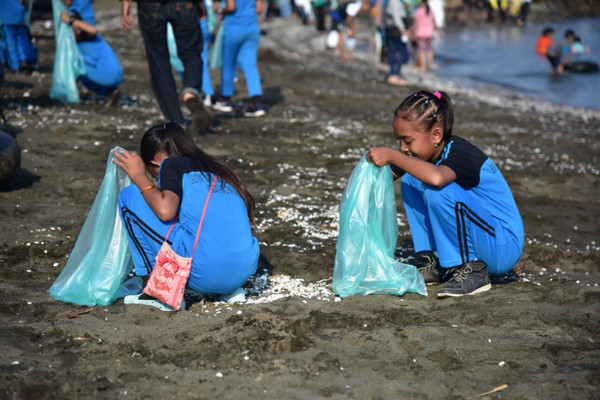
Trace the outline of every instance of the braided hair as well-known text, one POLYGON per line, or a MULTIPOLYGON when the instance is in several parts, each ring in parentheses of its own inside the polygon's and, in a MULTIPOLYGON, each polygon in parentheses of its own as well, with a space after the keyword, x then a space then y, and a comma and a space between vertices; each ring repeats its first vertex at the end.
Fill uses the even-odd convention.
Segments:
POLYGON ((437 92, 432 93, 425 90, 421 90, 410 95, 398 106, 394 113, 394 118, 401 118, 412 123, 423 132, 430 132, 437 124, 441 124, 443 128, 443 139, 446 143, 452 136, 452 130, 454 119, 453 107, 449 96, 444 92, 437 92))

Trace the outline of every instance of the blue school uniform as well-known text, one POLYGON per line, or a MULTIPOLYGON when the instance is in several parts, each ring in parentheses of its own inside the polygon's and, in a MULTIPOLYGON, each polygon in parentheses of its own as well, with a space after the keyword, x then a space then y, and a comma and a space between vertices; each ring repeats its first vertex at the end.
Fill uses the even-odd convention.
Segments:
POLYGON ((83 21, 95 26, 96 24, 95 15, 95 11, 93 5, 92 0, 72 0, 71 6, 68 8, 69 12, 76 11, 80 16, 83 21))
POLYGON ((430 186, 407 174, 402 177, 401 192, 416 251, 438 251, 441 266, 448 268, 476 260, 485 261, 489 274, 502 274, 511 270, 521 256, 524 242, 524 233, 522 220, 509 187, 497 166, 484 153, 471 143, 459 137, 454 136, 446 144, 440 157, 434 164, 447 166, 455 172, 456 180, 441 188, 430 186))
POLYGON ((86 70, 86 74, 80 77, 81 81, 88 89, 92 90, 101 95, 106 95, 118 87, 123 79, 123 70, 118 58, 108 43, 98 34, 86 40, 77 43, 78 48, 85 64, 86 70))
MULTIPOLYGON (((197 247, 194 253, 188 287, 198 292, 220 294, 230 293, 241 286, 256 270, 259 256, 259 248, 257 240, 252 234, 245 203, 237 191, 230 185, 218 179, 208 204, 197 247)), ((189 257, 193 248, 197 230, 213 175, 199 172, 189 157, 170 157, 162 162, 159 172, 159 187, 163 190, 170 190, 181 198, 178 218, 169 237, 169 241, 175 252, 182 256, 189 257)), ((136 273, 141 276, 147 275, 152 271, 155 258, 172 223, 159 220, 143 198, 136 186, 132 185, 121 191, 119 198, 119 205, 123 222, 127 231, 136 273)))
POLYGON ((257 20, 255 0, 236 0, 236 8, 234 12, 225 16, 224 21, 223 54, 223 59, 221 85, 221 96, 230 97, 234 95, 234 79, 236 75, 236 63, 240 66, 246 78, 249 97, 262 96, 262 91, 259 72, 257 66, 257 57, 260 33, 260 29, 257 20))
POLYGON ((38 60, 38 50, 31 44, 29 36, 29 30, 24 24, 25 12, 25 8, 19 0, 3 0, 0 9, 0 20, 3 39, 0 45, 0 50, 2 54, 0 57, 7 65, 11 70, 15 71, 19 69, 20 65, 23 61, 28 65, 33 64, 38 60))

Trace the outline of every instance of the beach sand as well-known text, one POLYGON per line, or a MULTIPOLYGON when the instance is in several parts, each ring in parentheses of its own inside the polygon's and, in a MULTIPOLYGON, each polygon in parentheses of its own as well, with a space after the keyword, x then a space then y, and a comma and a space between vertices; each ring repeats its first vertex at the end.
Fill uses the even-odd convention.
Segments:
MULTIPOLYGON (((40 54, 40 70, 31 75, 8 73, 1 94, 3 108, 22 153, 21 167, 12 183, 0 191, 0 398, 13 399, 131 398, 136 399, 248 398, 333 399, 600 398, 600 229, 599 112, 555 106, 490 89, 470 92, 407 68, 408 88, 391 87, 384 83, 386 72, 365 56, 350 64, 323 50, 324 39, 297 20, 264 22, 259 58, 268 115, 261 119, 216 116, 215 134, 195 135, 194 140, 207 152, 224 157, 245 181, 257 202, 257 236, 261 246, 260 272, 274 283, 292 279, 300 289, 290 294, 289 288, 253 296, 247 304, 195 303, 186 311, 170 313, 118 301, 112 306, 81 307, 52 299, 47 291, 66 263, 101 182, 109 150, 117 145, 136 150, 143 131, 162 118, 151 91, 139 28, 127 34, 120 27, 117 3, 112 10, 105 4, 98 13, 101 31, 120 57, 126 76, 120 91, 134 100, 109 109, 85 93, 82 104, 60 105, 49 99, 54 43, 53 33, 36 20, 32 28, 40 54), (511 186, 525 223, 526 242, 523 257, 516 266, 520 279, 473 297, 437 300, 435 286, 428 287, 429 295, 351 297, 336 302, 329 291, 334 263, 339 204, 346 181, 363 152, 372 146, 396 146, 391 126, 392 112, 403 98, 417 89, 448 90, 456 105, 455 133, 475 143, 497 163, 511 186)), ((410 237, 398 190, 400 241, 410 237)), ((244 99, 246 89, 242 78, 235 100, 244 99)))

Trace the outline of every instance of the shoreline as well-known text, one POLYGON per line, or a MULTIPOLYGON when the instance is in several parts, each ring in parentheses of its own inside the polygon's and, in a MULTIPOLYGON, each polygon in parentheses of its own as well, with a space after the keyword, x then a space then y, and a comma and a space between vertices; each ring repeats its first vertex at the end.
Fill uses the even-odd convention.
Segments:
MULTIPOLYGON (((341 61, 334 50, 326 49, 324 35, 317 33, 313 26, 302 26, 296 19, 285 20, 277 18, 262 23, 262 27, 267 29, 267 34, 261 37, 260 50, 271 52, 277 52, 277 56, 296 61, 305 60, 306 57, 329 57, 333 68, 326 71, 332 74, 335 67, 340 66, 342 71, 338 70, 344 78, 351 79, 353 66, 356 71, 372 81, 384 83, 389 70, 387 65, 380 65, 373 55, 356 51, 354 61, 348 62, 341 61), (278 30, 286 30, 285 34, 274 37, 268 33, 268 27, 278 30), (304 48, 292 47, 288 45, 293 38, 305 44, 304 48), (293 53, 300 50, 301 54, 293 53)), ((469 97, 493 106, 512 108, 526 112, 531 110, 548 113, 563 112, 573 116, 581 115, 584 120, 600 119, 600 109, 563 105, 535 98, 524 93, 509 89, 496 85, 482 83, 478 84, 474 83, 474 88, 468 88, 462 87, 451 80, 439 77, 435 72, 422 72, 410 64, 404 64, 401 72, 407 79, 409 88, 426 87, 435 90, 443 90, 451 94, 456 94, 469 97), (479 88, 493 88, 493 94, 477 89, 479 88)), ((358 34, 359 40, 367 41, 368 28, 364 28, 358 34)))

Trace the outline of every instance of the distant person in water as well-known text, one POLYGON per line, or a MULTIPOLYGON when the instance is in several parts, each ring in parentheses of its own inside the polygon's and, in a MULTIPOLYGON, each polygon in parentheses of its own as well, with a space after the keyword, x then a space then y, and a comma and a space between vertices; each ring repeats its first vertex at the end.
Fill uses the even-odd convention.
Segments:
POLYGON ((570 53, 571 46, 574 42, 576 37, 573 30, 567 30, 564 36, 564 40, 555 41, 548 47, 546 55, 551 65, 551 74, 562 74, 564 71, 564 65, 571 63, 570 53))
POLYGON ((535 50, 537 54, 542 56, 546 56, 548 49, 553 42, 554 28, 548 27, 543 30, 542 34, 537 38, 535 50))
POLYGON ((589 46, 583 44, 580 37, 576 36, 573 43, 571 44, 570 49, 572 54, 579 54, 590 53, 591 51, 589 46))

